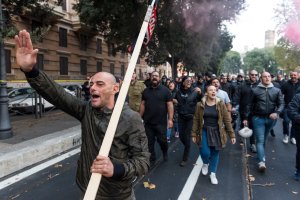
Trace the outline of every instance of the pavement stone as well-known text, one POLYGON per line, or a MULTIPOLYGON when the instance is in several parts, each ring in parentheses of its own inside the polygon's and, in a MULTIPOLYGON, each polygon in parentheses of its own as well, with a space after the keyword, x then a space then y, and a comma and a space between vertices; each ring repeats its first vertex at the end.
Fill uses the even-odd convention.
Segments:
POLYGON ((8 139, 0 140, 0 179, 10 175, 18 171, 61 153, 67 151, 80 145, 81 143, 81 129, 80 122, 74 118, 66 114, 59 110, 55 110, 48 113, 45 113, 43 117, 36 119, 31 115, 12 117, 12 128, 14 136, 8 139))

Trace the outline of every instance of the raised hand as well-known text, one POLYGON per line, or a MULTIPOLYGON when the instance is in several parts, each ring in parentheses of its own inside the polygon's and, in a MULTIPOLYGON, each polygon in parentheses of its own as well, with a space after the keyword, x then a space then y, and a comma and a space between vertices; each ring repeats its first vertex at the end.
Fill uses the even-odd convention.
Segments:
POLYGON ((16 61, 17 63, 24 72, 28 72, 32 70, 33 66, 36 64, 38 49, 33 49, 32 42, 30 36, 30 34, 25 30, 21 30, 18 35, 15 36, 16 50, 16 61))

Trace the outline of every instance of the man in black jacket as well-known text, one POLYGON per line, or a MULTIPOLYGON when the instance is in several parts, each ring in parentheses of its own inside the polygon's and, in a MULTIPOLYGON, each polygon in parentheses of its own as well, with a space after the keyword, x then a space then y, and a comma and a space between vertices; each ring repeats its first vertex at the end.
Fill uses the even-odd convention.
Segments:
MULTIPOLYGON (((236 110, 238 105, 238 107, 241 123, 241 128, 245 127, 244 126, 243 122, 246 118, 247 110, 247 106, 250 102, 251 98, 251 90, 256 87, 259 83, 258 78, 258 72, 255 70, 251 70, 249 74, 250 79, 246 81, 238 87, 232 101, 233 106, 236 110)), ((250 138, 250 148, 253 153, 255 153, 256 152, 255 137, 253 134, 250 138)), ((249 128, 253 129, 252 125, 251 120, 249 120, 249 128)), ((248 118, 251 119, 251 116, 248 118)))
POLYGON ((244 125, 247 126, 248 124, 249 116, 252 115, 253 132, 254 132, 256 138, 256 142, 257 152, 259 163, 258 162, 259 171, 264 172, 266 168, 265 161, 266 161, 265 156, 265 145, 267 137, 270 131, 275 125, 280 113, 284 110, 284 103, 283 96, 280 89, 274 87, 271 81, 271 75, 267 72, 263 72, 261 77, 261 81, 256 88, 252 89, 251 98, 247 107, 247 113, 246 115, 247 119, 243 121, 244 125))
POLYGON ((174 100, 177 106, 178 118, 178 123, 179 135, 180 139, 184 146, 184 151, 182 159, 180 166, 184 167, 187 163, 190 151, 191 135, 192 126, 193 122, 193 117, 197 103, 201 100, 202 95, 201 94, 201 89, 197 87, 193 88, 192 85, 192 81, 191 77, 185 76, 182 79, 182 84, 180 88, 177 92, 175 96, 174 100))
POLYGON ((282 114, 283 114, 283 139, 283 143, 288 143, 289 137, 290 134, 290 141, 292 144, 296 144, 296 140, 294 135, 295 133, 294 127, 292 126, 290 131, 290 120, 287 114, 287 107, 290 102, 296 93, 296 92, 300 85, 300 81, 298 79, 298 72, 294 71, 291 71, 290 74, 290 80, 289 80, 284 84, 282 85, 281 90, 284 96, 285 106, 286 106, 282 114))
POLYGON ((289 117, 293 122, 293 127, 295 131, 296 144, 297 148, 296 157, 296 167, 295 180, 300 181, 300 94, 298 89, 298 92, 293 98, 289 104, 287 110, 288 110, 287 112, 289 117))

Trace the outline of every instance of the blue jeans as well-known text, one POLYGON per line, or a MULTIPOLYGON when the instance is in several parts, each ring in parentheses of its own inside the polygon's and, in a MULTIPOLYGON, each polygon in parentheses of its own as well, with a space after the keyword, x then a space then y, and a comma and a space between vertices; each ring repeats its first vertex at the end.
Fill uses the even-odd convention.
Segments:
POLYGON ((257 153, 259 161, 260 162, 265 162, 265 145, 267 137, 270 131, 275 125, 277 120, 273 120, 268 117, 263 117, 253 116, 252 120, 253 126, 253 130, 256 140, 257 153))
POLYGON ((283 133, 284 135, 288 135, 288 136, 290 135, 290 139, 291 138, 295 137, 294 127, 292 126, 290 131, 290 123, 291 121, 289 118, 287 114, 287 109, 286 107, 283 111, 282 115, 283 114, 282 118, 283 120, 282 124, 283 122, 283 133), (288 133, 290 132, 290 134, 288 133))
POLYGON ((203 129, 202 132, 202 141, 200 149, 200 154, 204 164, 210 164, 210 171, 214 173, 216 173, 218 164, 219 162, 219 150, 216 150, 215 147, 210 147, 208 146, 207 137, 206 129, 203 129))

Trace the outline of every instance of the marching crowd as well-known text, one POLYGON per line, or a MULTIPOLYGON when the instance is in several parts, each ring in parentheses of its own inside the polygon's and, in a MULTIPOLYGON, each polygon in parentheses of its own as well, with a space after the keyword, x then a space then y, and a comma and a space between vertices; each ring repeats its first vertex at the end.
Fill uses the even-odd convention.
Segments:
POLYGON ((283 142, 288 144, 289 138, 291 143, 297 145, 295 179, 300 181, 300 100, 299 73, 290 71, 290 79, 283 80, 280 74, 275 81, 269 72, 262 72, 259 77, 257 71, 251 70, 248 77, 239 74, 235 80, 230 76, 223 76, 217 77, 213 74, 208 72, 204 76, 198 75, 195 80, 194 77, 185 76, 171 80, 154 70, 144 82, 137 81, 136 74, 133 74, 126 102, 123 107, 108 156, 98 154, 103 142, 121 85, 121 81, 108 72, 98 72, 91 77, 88 84, 90 96, 89 101, 84 101, 68 93, 45 73, 36 67, 38 49, 33 49, 30 34, 24 29, 15 36, 16 50, 16 63, 24 73, 29 83, 43 98, 81 122, 82 141, 80 154, 77 166, 76 182, 82 193, 82 198, 86 190, 92 173, 99 173, 103 176, 95 199, 135 199, 132 182, 136 176, 141 176, 147 173, 150 167, 154 165, 157 158, 155 152, 155 140, 160 145, 164 161, 168 161, 168 142, 171 138, 172 133, 179 137, 184 147, 181 161, 179 165, 183 167, 188 164, 191 145, 192 141, 199 146, 200 155, 203 161, 202 174, 206 175, 210 172, 210 179, 212 184, 219 184, 216 175, 219 159, 219 151, 225 147, 228 136, 232 144, 236 144, 235 126, 240 127, 246 126, 252 129, 254 134, 250 140, 252 152, 257 152, 258 162, 258 169, 262 172, 266 171, 265 142, 270 132, 274 137, 276 133, 272 129, 280 116, 283 120, 283 142), (236 121, 238 112, 240 117, 240 124, 236 121))
MULTIPOLYGON (((225 147, 227 136, 229 136, 233 145, 235 142, 235 132, 245 127, 252 129, 253 133, 249 139, 250 145, 250 149, 253 153, 257 153, 258 163, 258 170, 263 173, 266 169, 266 158, 265 154, 266 140, 269 134, 274 138, 279 133, 272 130, 280 116, 282 119, 283 130, 282 135, 282 142, 286 144, 290 143, 297 146, 295 179, 300 180, 300 142, 298 134, 300 125, 300 87, 299 74, 295 71, 291 71, 288 77, 283 78, 281 74, 275 76, 267 72, 259 73, 255 70, 251 70, 248 75, 238 74, 236 78, 234 75, 221 75, 218 77, 208 71, 203 77, 200 73, 195 77, 184 76, 171 80, 164 75, 160 80, 158 72, 153 72, 144 82, 145 89, 141 88, 135 92, 141 96, 135 99, 133 94, 129 94, 129 101, 141 102, 141 106, 139 111, 144 121, 149 144, 149 150, 151 154, 150 161, 151 165, 155 162, 156 158, 154 148, 154 142, 156 137, 164 156, 164 160, 168 160, 167 151, 167 144, 170 140, 171 134, 171 121, 173 121, 173 127, 175 136, 179 135, 180 140, 184 146, 184 151, 182 156, 182 160, 179 164, 183 167, 187 164, 191 142, 190 140, 199 145, 200 154, 204 164, 201 172, 206 176, 210 170, 210 178, 212 184, 217 184, 216 171, 219 158, 219 150, 225 147), (174 104, 172 109, 170 105, 171 101, 174 104), (166 92, 167 87, 170 93, 166 92)), ((132 80, 131 88, 135 86, 136 79, 132 80)))

